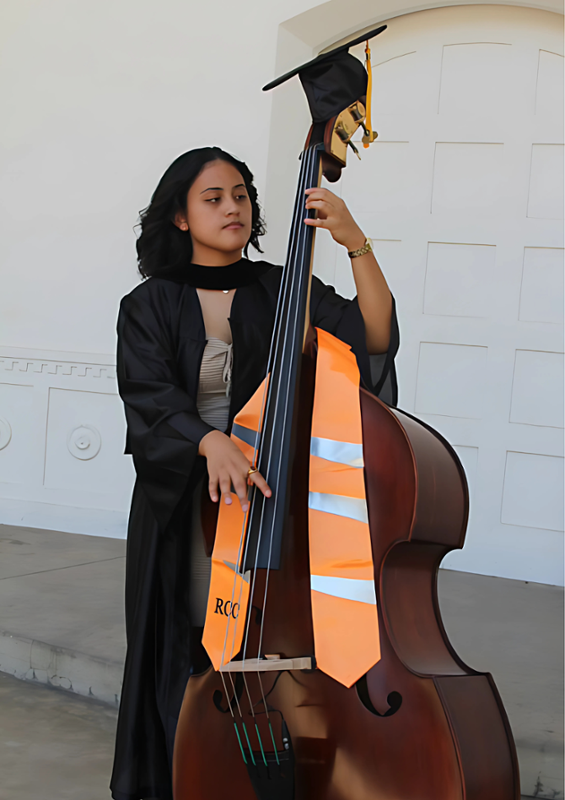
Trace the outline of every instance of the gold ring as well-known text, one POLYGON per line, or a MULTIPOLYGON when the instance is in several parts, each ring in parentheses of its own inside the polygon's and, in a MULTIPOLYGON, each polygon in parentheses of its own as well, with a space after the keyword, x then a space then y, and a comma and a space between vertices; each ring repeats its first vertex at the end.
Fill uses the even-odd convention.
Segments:
POLYGON ((257 472, 258 472, 258 468, 252 467, 251 466, 248 470, 247 475, 248 478, 253 474, 257 472))

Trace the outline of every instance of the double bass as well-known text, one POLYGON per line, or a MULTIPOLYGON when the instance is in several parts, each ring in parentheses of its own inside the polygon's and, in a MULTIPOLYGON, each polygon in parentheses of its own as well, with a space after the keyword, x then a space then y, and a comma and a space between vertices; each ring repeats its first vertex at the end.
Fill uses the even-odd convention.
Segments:
POLYGON ((467 667, 452 648, 441 621, 437 591, 438 566, 446 553, 463 546, 468 513, 468 493, 464 471, 453 449, 437 431, 404 411, 390 407, 362 386, 350 348, 309 323, 313 229, 304 224, 304 189, 339 179, 354 132, 361 126, 365 145, 375 138, 365 104, 370 102, 367 71, 347 48, 383 32, 383 26, 273 82, 268 90, 298 72, 314 118, 303 150, 287 255, 265 380, 234 420, 231 436, 274 491, 270 499, 250 487, 249 508, 245 515, 236 501, 220 509, 212 559, 212 575, 203 642, 213 665, 189 679, 178 724, 173 761, 174 800, 514 800, 520 797, 516 752, 508 720, 491 675, 467 667))

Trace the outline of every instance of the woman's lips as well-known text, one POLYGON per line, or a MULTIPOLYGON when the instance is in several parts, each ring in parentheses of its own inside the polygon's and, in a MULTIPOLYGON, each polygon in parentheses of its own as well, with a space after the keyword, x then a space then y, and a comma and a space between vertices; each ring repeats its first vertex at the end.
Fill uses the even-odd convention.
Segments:
POLYGON ((240 223, 230 223, 229 225, 225 226, 224 225, 224 229, 231 230, 242 228, 244 226, 240 223))

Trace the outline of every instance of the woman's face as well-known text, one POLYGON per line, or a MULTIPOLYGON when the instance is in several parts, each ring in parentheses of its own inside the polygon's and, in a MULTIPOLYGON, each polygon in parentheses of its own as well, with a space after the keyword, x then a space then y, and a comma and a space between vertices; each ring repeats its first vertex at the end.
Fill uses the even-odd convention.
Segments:
POLYGON ((186 224, 192 238, 194 263, 204 264, 215 261, 214 252, 218 254, 223 262, 226 257, 236 260, 241 257, 241 252, 251 236, 252 220, 252 207, 242 176, 233 165, 225 161, 217 160, 205 165, 188 192, 186 217, 176 218, 175 223, 182 229, 186 224))

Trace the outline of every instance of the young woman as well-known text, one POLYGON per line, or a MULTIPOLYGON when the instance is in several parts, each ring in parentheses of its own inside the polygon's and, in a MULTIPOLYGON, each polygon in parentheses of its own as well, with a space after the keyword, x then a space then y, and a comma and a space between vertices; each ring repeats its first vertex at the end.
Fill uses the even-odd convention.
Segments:
MULTIPOLYGON (((137 243, 140 273, 146 279, 122 300, 118 324, 118 377, 128 425, 126 452, 132 455, 137 474, 128 528, 126 592, 126 628, 128 644, 111 787, 114 800, 172 800, 171 765, 176 725, 188 677, 206 668, 209 662, 200 643, 211 563, 205 554, 200 516, 200 495, 205 482, 212 501, 229 503, 232 483, 243 508, 247 503, 247 481, 253 482, 267 496, 271 491, 259 471, 248 477, 249 462, 228 437, 232 419, 264 379, 282 269, 265 262, 247 260, 249 244, 261 253, 259 238, 265 231, 252 175, 246 165, 216 147, 190 151, 179 157, 163 175, 147 209, 141 214, 141 235, 137 243)), ((363 234, 342 200, 328 190, 315 188, 306 191, 305 209, 316 209, 318 218, 305 220, 305 224, 326 228, 350 254, 359 298, 349 302, 314 277, 310 310, 313 325, 324 329, 352 345, 365 384, 394 404, 396 390, 393 361, 399 343, 394 304, 384 278, 363 234)))

